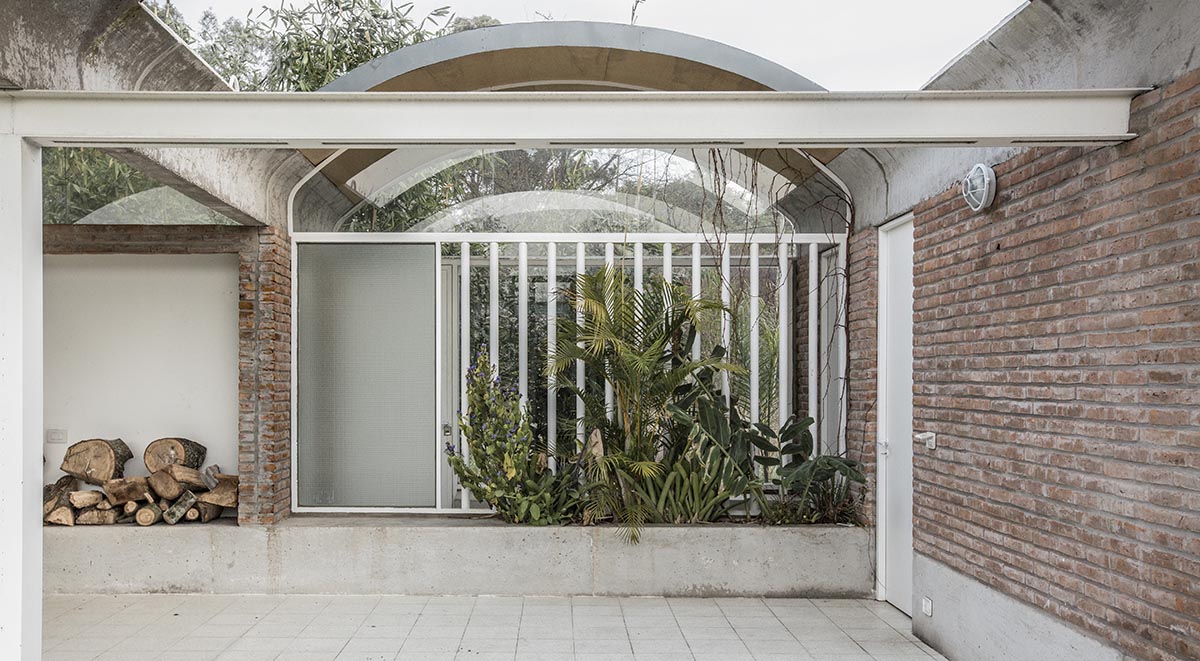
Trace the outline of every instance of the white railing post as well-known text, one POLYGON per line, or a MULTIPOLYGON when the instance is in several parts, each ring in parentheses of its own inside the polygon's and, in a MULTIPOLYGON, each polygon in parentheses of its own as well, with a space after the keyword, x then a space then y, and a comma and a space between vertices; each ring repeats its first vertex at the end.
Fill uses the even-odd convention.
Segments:
POLYGON ((447 424, 444 414, 444 384, 443 366, 445 362, 443 355, 444 351, 443 300, 442 243, 436 242, 434 246, 434 389, 435 426, 432 431, 435 442, 434 454, 435 484, 435 508, 441 511, 445 506, 443 492, 444 479, 442 446, 443 440, 448 443, 450 439, 449 433, 443 436, 443 425, 447 424))
MULTIPOLYGON (((701 253, 702 247, 699 242, 692 243, 692 271, 691 290, 693 299, 697 299, 701 298, 702 292, 702 258, 701 253)), ((701 356, 701 342, 699 330, 697 330, 692 348, 693 360, 699 360, 701 356)))
MULTIPOLYGON (((604 374, 604 388, 606 412, 609 419, 613 419, 614 413, 614 396, 613 387, 611 381, 604 374)), ((605 266, 611 270, 614 266, 615 261, 614 256, 614 244, 610 242, 605 244, 605 266)))
POLYGON ((778 312, 778 334, 777 369, 778 385, 777 409, 779 425, 782 427, 790 417, 790 387, 792 382, 790 305, 791 285, 789 257, 789 244, 781 242, 777 245, 778 263, 778 274, 777 278, 778 296, 777 308, 778 312))
MULTIPOLYGON (((467 387, 467 372, 472 360, 470 344, 471 328, 470 282, 471 268, 471 244, 463 241, 460 245, 460 306, 459 310, 460 320, 460 388, 459 415, 466 415, 468 410, 467 387)), ((468 441, 462 431, 460 421, 458 425, 459 433, 459 448, 464 458, 470 458, 468 441)), ((460 507, 465 510, 470 508, 470 491, 461 487, 460 500, 460 507)))
POLYGON ((748 246, 749 250, 749 315, 750 319, 749 340, 750 381, 749 388, 750 407, 749 420, 753 423, 759 421, 760 415, 759 409, 760 403, 760 367, 759 363, 760 345, 760 325, 759 321, 760 301, 759 247, 757 243, 753 243, 748 246))
MULTIPOLYGON (((555 353, 557 338, 557 258, 556 243, 550 242, 546 243, 547 256, 547 362, 553 359, 555 353)), ((556 472, 557 426, 557 402, 555 374, 548 371, 547 376, 547 449, 548 467, 552 472, 556 472)))
MULTIPOLYGON (((578 298, 579 276, 586 273, 586 257, 585 244, 579 241, 576 245, 576 275, 575 290, 576 301, 578 298)), ((577 441, 582 444, 585 437, 585 428, 584 424, 585 412, 584 399, 580 396, 576 397, 576 431, 577 441)), ((576 373, 575 377, 577 390, 582 394, 586 386, 586 376, 584 363, 581 359, 576 361, 576 373)), ((582 327, 584 320, 583 310, 577 307, 576 312, 576 325, 582 327)))
POLYGON ((634 289, 639 292, 643 291, 644 281, 643 266, 644 268, 643 253, 643 244, 639 242, 634 242, 634 289))
POLYGON ((528 243, 520 242, 518 246, 518 390, 522 406, 528 406, 528 337, 529 323, 528 292, 528 243))
MULTIPOLYGON (((724 307, 721 316, 721 338, 726 352, 727 360, 732 360, 733 354, 731 338, 732 316, 731 250, 727 240, 722 246, 720 271, 721 275, 721 301, 724 307)), ((732 405, 730 378, 728 370, 722 370, 722 381, 726 405, 732 405)))
POLYGON ((671 242, 665 242, 662 244, 663 256, 663 278, 669 283, 673 283, 672 270, 673 265, 672 244, 671 242))
POLYGON ((497 242, 490 242, 489 247, 489 355, 493 368, 499 377, 499 246, 497 242))
POLYGON ((819 392, 821 387, 820 372, 818 362, 819 332, 819 306, 818 301, 820 289, 819 274, 819 249, 817 244, 811 243, 808 252, 808 331, 808 377, 806 385, 808 397, 808 415, 815 420, 811 428, 815 441, 816 454, 818 454, 824 439, 821 434, 822 416, 819 410, 820 403, 819 392))
POLYGON ((837 300, 835 304, 838 322, 836 328, 838 342, 837 348, 840 364, 837 393, 840 412, 840 422, 837 433, 838 453, 843 455, 846 451, 846 429, 848 418, 848 399, 844 396, 847 392, 848 351, 846 295, 848 286, 847 259, 847 246, 844 237, 837 245, 837 300))

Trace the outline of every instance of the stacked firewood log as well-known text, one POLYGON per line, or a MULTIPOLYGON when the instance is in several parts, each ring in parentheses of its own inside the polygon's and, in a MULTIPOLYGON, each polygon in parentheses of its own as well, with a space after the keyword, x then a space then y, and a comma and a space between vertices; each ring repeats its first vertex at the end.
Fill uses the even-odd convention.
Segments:
POLYGON ((147 445, 143 458, 149 477, 125 477, 125 463, 134 456, 122 439, 93 439, 81 441, 69 447, 60 468, 66 474, 53 484, 45 485, 43 495, 43 517, 47 524, 68 525, 103 525, 134 522, 143 527, 162 521, 172 526, 182 521, 209 522, 221 516, 225 508, 236 508, 238 500, 238 475, 222 473, 218 466, 211 465, 201 471, 207 451, 204 445, 184 438, 161 438, 147 445), (103 488, 77 490, 78 481, 103 488))

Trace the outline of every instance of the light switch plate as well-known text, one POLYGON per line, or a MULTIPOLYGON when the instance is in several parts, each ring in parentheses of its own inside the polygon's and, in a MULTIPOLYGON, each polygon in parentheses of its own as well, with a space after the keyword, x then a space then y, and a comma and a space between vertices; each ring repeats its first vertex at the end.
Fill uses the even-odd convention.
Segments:
POLYGON ((936 449, 936 434, 933 432, 923 432, 915 435, 915 440, 919 443, 923 443, 928 450, 936 449))
POLYGON ((922 613, 926 616, 932 617, 932 609, 933 605, 931 599, 927 597, 922 597, 921 606, 922 613))
POLYGON ((46 442, 49 444, 64 444, 68 442, 68 434, 67 430, 59 429, 48 429, 46 432, 46 442))

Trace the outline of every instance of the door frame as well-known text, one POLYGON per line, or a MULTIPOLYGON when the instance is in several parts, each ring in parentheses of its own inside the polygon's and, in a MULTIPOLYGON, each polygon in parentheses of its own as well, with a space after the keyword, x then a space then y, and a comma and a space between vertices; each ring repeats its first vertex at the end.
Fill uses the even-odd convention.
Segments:
POLYGON ((886 585, 887 501, 886 456, 882 453, 887 405, 885 391, 888 351, 883 330, 887 325, 886 308, 882 303, 885 294, 883 277, 886 267, 883 236, 914 222, 914 213, 910 211, 878 227, 877 256, 877 273, 876 324, 877 331, 876 380, 877 389, 876 400, 876 432, 875 436, 876 486, 875 518, 876 536, 876 571, 875 598, 879 601, 887 601, 886 585))

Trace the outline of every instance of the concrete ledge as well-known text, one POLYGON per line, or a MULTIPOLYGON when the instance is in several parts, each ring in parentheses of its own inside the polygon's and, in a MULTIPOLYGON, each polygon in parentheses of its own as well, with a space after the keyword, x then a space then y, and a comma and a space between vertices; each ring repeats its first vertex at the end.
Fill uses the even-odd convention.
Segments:
POLYGON ((927 556, 916 554, 913 562, 914 600, 918 605, 912 622, 914 634, 950 659, 969 659, 973 661, 1005 661, 1015 659, 1046 659, 1090 661, 1120 661, 1125 658, 1121 652, 1042 610, 1004 594, 927 556), (918 607, 922 596, 933 599, 932 617, 922 615, 918 607))
POLYGON ((536 528, 473 520, 381 518, 296 517, 274 527, 238 526, 222 522, 208 525, 106 526, 44 529, 44 590, 48 593, 209 593, 599 595, 869 597, 872 583, 867 530, 840 526, 765 527, 754 525, 650 526, 637 546, 624 542, 612 527, 570 527, 536 528))

